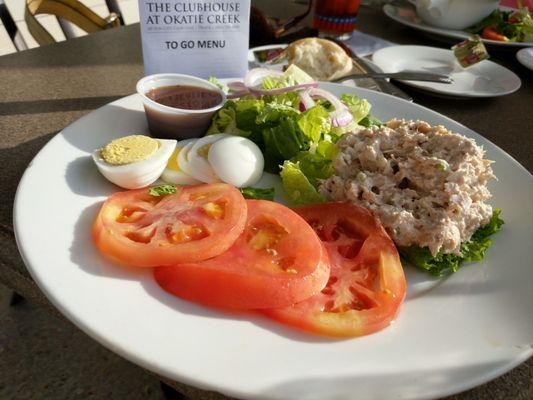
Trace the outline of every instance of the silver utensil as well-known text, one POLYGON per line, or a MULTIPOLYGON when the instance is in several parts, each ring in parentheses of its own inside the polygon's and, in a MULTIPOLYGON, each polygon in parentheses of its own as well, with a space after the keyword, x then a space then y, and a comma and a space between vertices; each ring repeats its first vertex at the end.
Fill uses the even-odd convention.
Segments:
POLYGON ((412 71, 400 71, 402 72, 389 73, 373 72, 369 72, 357 74, 352 74, 341 77, 333 80, 333 82, 337 82, 352 79, 376 78, 383 79, 389 78, 392 79, 403 80, 424 81, 435 82, 449 84, 453 82, 452 78, 448 75, 424 72, 412 71))
MULTIPOLYGON (((368 84, 363 87, 389 94, 412 102, 414 100, 409 95, 386 79, 382 78, 368 78, 365 80, 361 80, 358 82, 365 82, 368 84)), ((363 73, 372 72, 382 72, 377 70, 375 66, 358 56, 344 43, 334 38, 325 37, 327 39, 332 40, 342 48, 351 59, 354 67, 355 68, 363 73)))

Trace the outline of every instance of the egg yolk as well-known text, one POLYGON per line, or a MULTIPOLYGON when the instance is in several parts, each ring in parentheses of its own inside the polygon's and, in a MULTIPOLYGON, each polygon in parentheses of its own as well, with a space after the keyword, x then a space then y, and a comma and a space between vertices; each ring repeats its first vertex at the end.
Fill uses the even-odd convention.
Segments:
POLYGON ((180 167, 178 163, 178 157, 179 153, 182 149, 181 147, 177 147, 174 151, 169 159, 167 164, 167 168, 174 171, 181 171, 180 167))
POLYGON ((209 151, 212 145, 212 143, 209 143, 205 145, 198 149, 198 154, 202 157, 206 159, 207 159, 209 151))
POLYGON ((145 160, 149 158, 156 153, 160 146, 160 142, 158 140, 142 135, 131 135, 113 140, 100 150, 100 156, 108 163, 114 165, 122 165, 129 164, 145 160))

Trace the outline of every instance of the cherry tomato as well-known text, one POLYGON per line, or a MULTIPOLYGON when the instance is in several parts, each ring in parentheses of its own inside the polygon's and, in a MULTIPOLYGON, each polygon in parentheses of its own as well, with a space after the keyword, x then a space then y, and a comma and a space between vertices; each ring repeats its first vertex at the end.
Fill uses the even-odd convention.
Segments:
POLYGON ((230 249, 219 256, 197 263, 186 263, 154 269, 155 279, 163 289, 182 298, 208 305, 225 308, 243 309, 283 307, 305 299, 319 292, 325 285, 329 276, 329 264, 326 253, 319 239, 311 227, 296 213, 283 205, 269 201, 259 200, 247 200, 248 208, 248 218, 243 233, 230 249))
POLYGON ((227 250, 242 233, 246 219, 246 202, 238 190, 228 184, 214 184, 183 187, 178 187, 177 193, 157 197, 150 195, 148 188, 115 193, 105 201, 93 225, 93 240, 101 252, 119 262, 135 266, 146 267, 175 264, 181 262, 195 262, 216 256, 227 250))
POLYGON ((501 41, 509 41, 509 39, 505 36, 495 31, 494 28, 488 26, 483 29, 481 36, 486 39, 490 40, 501 41))
POLYGON ((397 314, 406 292, 406 281, 396 248, 385 232, 378 220, 373 217, 369 211, 359 206, 343 203, 327 203, 299 208, 295 210, 312 226, 323 242, 329 255, 331 271, 329 280, 325 288, 318 294, 304 301, 282 309, 264 310, 267 315, 286 324, 314 333, 328 336, 347 337, 370 334, 388 326, 397 314))

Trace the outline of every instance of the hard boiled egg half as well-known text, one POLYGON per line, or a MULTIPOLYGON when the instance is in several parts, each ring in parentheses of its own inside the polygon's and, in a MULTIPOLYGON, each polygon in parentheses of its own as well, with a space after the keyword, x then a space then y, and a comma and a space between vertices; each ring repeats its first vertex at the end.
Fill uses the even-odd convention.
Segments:
POLYGON ((171 157, 161 178, 168 183, 185 184, 225 182, 237 187, 253 186, 261 178, 264 166, 264 157, 256 144, 247 138, 222 134, 213 134, 202 138, 185 140, 178 142, 175 152, 171 157))
POLYGON ((161 176, 161 179, 168 183, 179 185, 189 185, 202 183, 203 182, 186 173, 182 167, 183 161, 180 162, 187 153, 191 147, 187 145, 194 143, 197 139, 187 139, 178 142, 174 151, 170 157, 164 170, 161 176))
POLYGON ((102 175, 115 184, 123 188, 130 189, 135 189, 144 187, 150 185, 158 179, 167 166, 167 162, 176 147, 176 140, 155 139, 144 135, 131 135, 125 137, 119 138, 112 141, 102 148, 94 151, 92 155, 93 159, 102 175))
POLYGON ((188 145, 180 155, 179 160, 180 165, 188 174, 201 181, 201 182, 210 183, 220 182, 220 180, 216 173, 208 161, 208 156, 211 146, 218 141, 229 136, 225 134, 213 134, 197 139, 188 145))
POLYGON ((238 136, 230 136, 221 139, 212 144, 209 150, 208 157, 209 163, 219 178, 223 181, 237 187, 241 187, 252 186, 260 180, 263 172, 264 164, 264 158, 262 152, 255 143, 246 138, 238 136))

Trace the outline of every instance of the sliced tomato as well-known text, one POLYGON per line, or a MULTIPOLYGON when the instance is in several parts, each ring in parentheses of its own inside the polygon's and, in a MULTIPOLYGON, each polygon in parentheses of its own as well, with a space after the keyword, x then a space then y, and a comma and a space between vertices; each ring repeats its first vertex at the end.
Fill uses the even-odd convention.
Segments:
POLYGON ((375 332, 388 326, 397 314, 406 292, 406 281, 396 248, 376 218, 367 210, 359 206, 343 203, 327 203, 299 208, 295 210, 312 226, 323 242, 329 255, 331 270, 329 281, 324 289, 318 294, 304 301, 282 309, 264 310, 267 315, 286 324, 317 334, 340 337, 360 336, 375 332))
POLYGON ((230 249, 219 256, 197 263, 189 263, 156 268, 154 272, 155 279, 163 289, 182 298, 208 305, 224 308, 245 309, 283 307, 305 299, 319 292, 325 285, 329 276, 329 265, 325 251, 319 239, 311 227, 296 213, 283 205, 269 201, 257 200, 247 200, 248 218, 243 233, 230 249))
POLYGON ((103 205, 93 225, 93 239, 100 251, 117 261, 134 266, 147 267, 176 264, 182 262, 195 262, 219 255, 230 247, 243 231, 246 220, 246 202, 238 190, 228 184, 212 184, 183 187, 178 187, 178 193, 156 197, 149 194, 149 188, 116 193, 109 197, 103 205))

